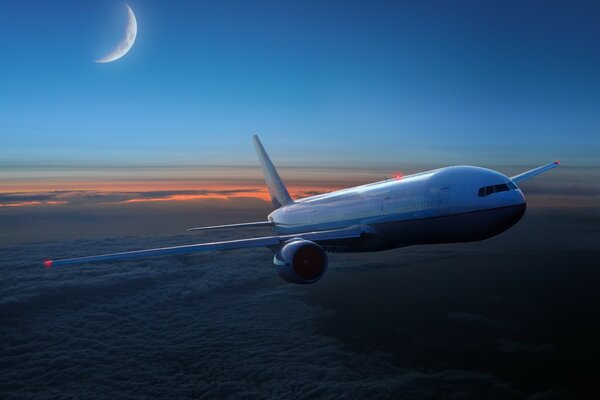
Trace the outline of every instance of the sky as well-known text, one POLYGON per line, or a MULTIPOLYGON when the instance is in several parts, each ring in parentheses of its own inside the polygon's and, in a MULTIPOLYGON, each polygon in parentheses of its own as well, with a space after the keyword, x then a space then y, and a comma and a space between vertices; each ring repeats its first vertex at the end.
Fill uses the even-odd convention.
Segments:
POLYGON ((174 189, 173 180, 188 180, 185 190, 204 189, 220 179, 230 185, 250 184, 255 190, 261 178, 250 136, 258 132, 285 179, 311 178, 298 191, 342 187, 349 181, 340 170, 353 170, 353 183, 362 183, 396 173, 457 164, 473 164, 514 172, 560 159, 566 168, 598 168, 600 147, 600 24, 600 7, 593 2, 491 2, 213 1, 130 1, 138 23, 137 39, 127 56, 106 65, 94 62, 110 52, 124 35, 127 14, 124 1, 74 1, 0 2, 0 28, 4 61, 0 66, 0 192, 86 189, 94 185, 108 191, 140 181, 148 183, 145 190, 174 189))
POLYGON ((599 309, 600 175, 600 5, 592 1, 414 1, 128 1, 137 18, 138 36, 129 54, 114 63, 93 62, 112 51, 124 34, 127 14, 124 1, 0 0, 0 327, 0 398, 8 398, 139 398, 345 398, 598 399, 599 309), (250 138, 257 132, 295 198, 446 165, 473 164, 496 169, 510 176, 560 158, 562 166, 521 184, 529 207, 520 224, 493 238, 473 243, 409 247, 377 253, 331 254, 327 273, 316 285, 291 285, 276 277, 269 249, 252 249, 45 270, 41 260, 268 235, 269 229, 186 232, 189 227, 263 220, 272 209, 250 138))
POLYGON ((3 163, 10 165, 61 164, 108 164, 255 163, 249 137, 256 132, 290 164, 372 165, 383 161, 415 161, 442 156, 450 160, 542 162, 560 157, 578 164, 597 163, 595 155, 600 149, 600 51, 599 6, 593 2, 327 2, 259 1, 255 2, 129 1, 138 19, 138 38, 128 56, 107 65, 92 62, 110 52, 125 32, 126 5, 119 1, 43 1, 12 2, 1 2, 0 37, 4 37, 0 84, 4 95, 0 100, 3 163))

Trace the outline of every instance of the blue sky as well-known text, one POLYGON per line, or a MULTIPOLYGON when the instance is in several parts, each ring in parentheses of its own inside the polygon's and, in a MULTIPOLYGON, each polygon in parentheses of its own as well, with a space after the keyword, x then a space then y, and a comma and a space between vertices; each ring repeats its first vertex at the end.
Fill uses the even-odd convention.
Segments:
POLYGON ((0 1, 0 30, 3 58, 0 68, 0 160, 1 166, 71 165, 241 165, 256 164, 250 136, 257 132, 280 164, 354 167, 413 163, 540 164, 559 158, 570 165, 599 165, 600 137, 600 6, 592 2, 407 2, 295 1, 129 1, 138 21, 138 37, 129 55, 111 64, 93 63, 112 49, 123 34, 126 18, 124 1, 0 1))

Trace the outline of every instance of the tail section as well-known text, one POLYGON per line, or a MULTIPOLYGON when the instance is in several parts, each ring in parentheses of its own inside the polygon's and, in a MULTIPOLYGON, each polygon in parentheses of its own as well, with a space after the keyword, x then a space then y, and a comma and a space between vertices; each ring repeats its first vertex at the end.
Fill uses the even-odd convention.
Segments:
POLYGON ((256 134, 253 138, 254 143, 261 165, 264 176, 274 207, 277 208, 293 203, 293 200, 270 159, 256 134))

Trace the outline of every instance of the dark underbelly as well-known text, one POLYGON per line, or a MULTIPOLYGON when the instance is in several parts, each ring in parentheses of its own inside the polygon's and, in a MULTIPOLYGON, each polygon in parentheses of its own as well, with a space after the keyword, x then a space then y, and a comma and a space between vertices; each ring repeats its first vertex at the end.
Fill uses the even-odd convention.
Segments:
POLYGON ((371 225, 375 233, 358 240, 348 242, 329 249, 335 251, 347 252, 376 251, 418 244, 434 244, 476 241, 486 239, 496 235, 508 229, 521 219, 526 209, 525 203, 518 205, 454 214, 411 220, 391 222, 371 225))

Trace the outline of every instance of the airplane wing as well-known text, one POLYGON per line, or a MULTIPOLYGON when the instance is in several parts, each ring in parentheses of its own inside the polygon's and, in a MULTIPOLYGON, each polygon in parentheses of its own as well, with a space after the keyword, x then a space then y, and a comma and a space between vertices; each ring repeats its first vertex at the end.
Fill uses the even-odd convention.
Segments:
POLYGON ((254 222, 244 223, 232 224, 222 225, 210 226, 190 228, 186 230, 189 231, 211 230, 215 229, 237 228, 244 227, 258 227, 262 226, 266 227, 271 226, 271 227, 275 224, 271 221, 261 221, 259 222, 254 222))
POLYGON ((560 165, 560 161, 555 161, 545 165, 522 173, 517 175, 510 178, 514 183, 518 183, 524 181, 542 173, 554 168, 560 165))
POLYGON ((124 252, 56 260, 48 260, 44 261, 44 265, 47 269, 53 266, 58 266, 94 262, 107 261, 126 260, 138 258, 173 255, 179 255, 205 251, 241 249, 244 248, 277 246, 288 240, 295 238, 300 238, 317 242, 328 241, 352 238, 358 238, 364 233, 368 232, 367 227, 355 226, 348 228, 283 235, 225 241, 177 246, 124 252))

